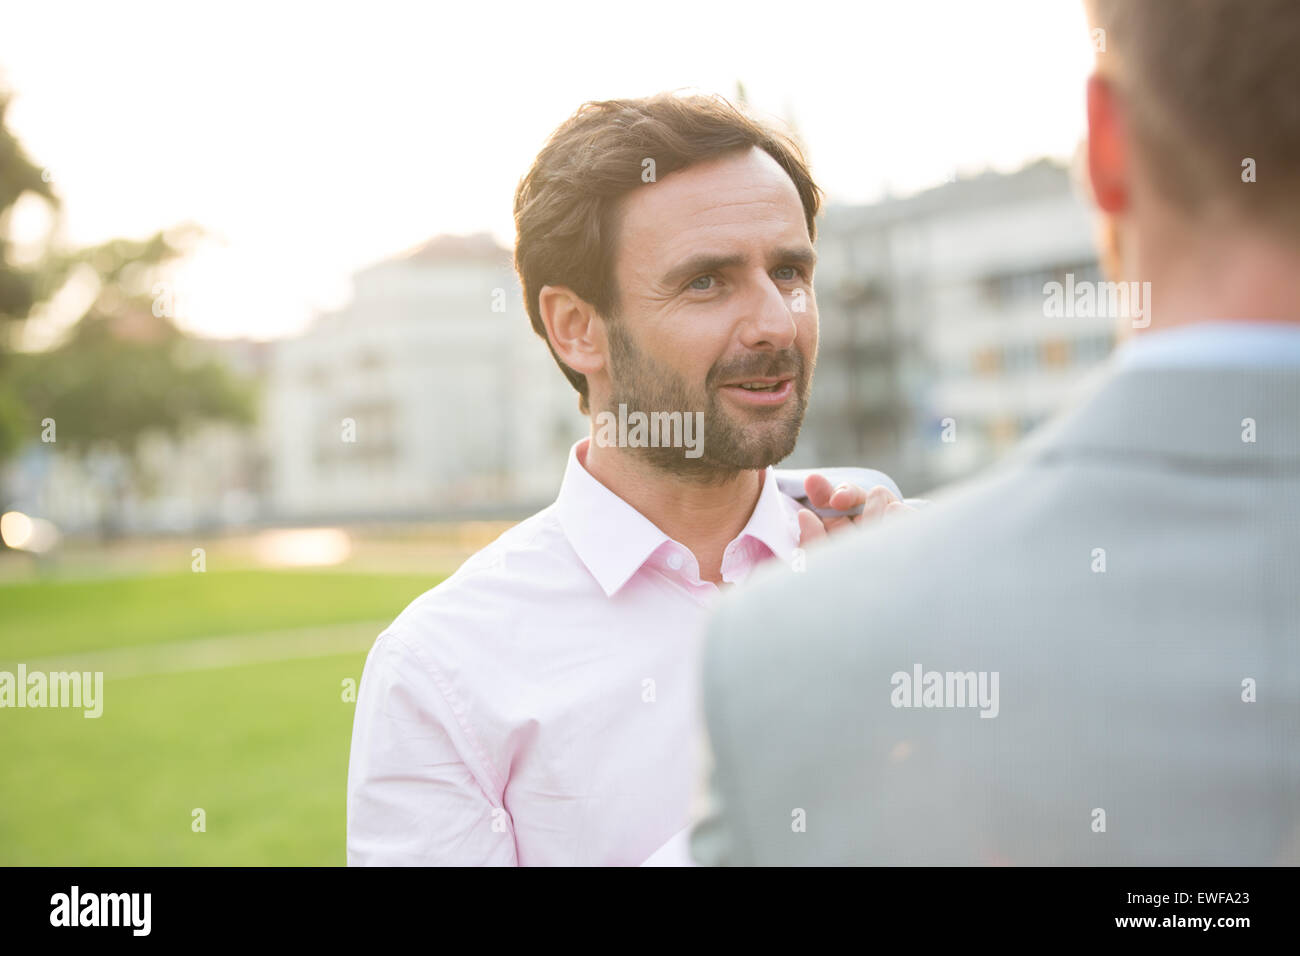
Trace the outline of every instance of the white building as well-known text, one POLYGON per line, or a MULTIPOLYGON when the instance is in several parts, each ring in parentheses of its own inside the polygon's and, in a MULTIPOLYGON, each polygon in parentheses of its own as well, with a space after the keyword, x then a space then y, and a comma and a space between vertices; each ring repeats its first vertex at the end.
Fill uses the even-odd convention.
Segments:
POLYGON ((914 196, 861 207, 830 206, 819 226, 817 294, 821 325, 820 357, 809 415, 797 454, 800 464, 864 464, 890 472, 908 494, 918 494, 986 465, 1061 406, 1082 375, 1105 357, 1115 340, 1116 318, 1048 318, 1043 285, 1072 273, 1076 282, 1098 279, 1093 217, 1063 166, 1045 159, 1012 174, 988 174, 952 182, 914 196))
POLYGON ((529 324, 508 252, 485 234, 467 237, 439 237, 408 254, 365 269, 354 277, 354 299, 342 311, 322 316, 303 336, 277 343, 268 385, 266 415, 269 513, 277 519, 303 521, 375 517, 431 517, 468 511, 522 513, 550 502, 558 489, 569 447, 586 429, 574 392, 529 324))

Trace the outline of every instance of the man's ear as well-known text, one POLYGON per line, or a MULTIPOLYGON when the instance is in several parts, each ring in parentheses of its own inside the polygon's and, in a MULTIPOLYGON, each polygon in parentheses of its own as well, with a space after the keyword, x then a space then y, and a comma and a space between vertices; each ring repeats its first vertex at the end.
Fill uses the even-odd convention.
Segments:
POLYGON ((1087 116, 1088 126, 1087 155, 1088 175, 1094 200, 1099 209, 1113 216, 1120 215, 1128 211, 1130 203, 1130 179, 1129 152, 1121 101, 1111 81, 1095 72, 1089 79, 1087 85, 1087 116))
POLYGON ((550 342, 559 358, 572 369, 589 377, 605 367, 607 351, 604 323, 594 308, 567 287, 546 285, 539 292, 539 311, 550 342))

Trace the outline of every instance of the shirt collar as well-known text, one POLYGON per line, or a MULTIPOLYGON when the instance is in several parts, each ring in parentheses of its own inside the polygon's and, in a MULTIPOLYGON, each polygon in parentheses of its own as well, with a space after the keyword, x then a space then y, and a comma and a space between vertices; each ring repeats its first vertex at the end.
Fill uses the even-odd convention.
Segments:
POLYGON ((753 539, 765 545, 772 555, 788 564, 799 542, 799 529, 797 517, 798 504, 780 491, 773 469, 770 465, 764 472, 763 483, 759 498, 748 522, 736 540, 753 539))
MULTIPOLYGON (((571 546, 608 596, 612 596, 627 583, 657 549, 672 539, 632 506, 593 477, 579 460, 580 448, 584 456, 590 437, 583 437, 571 447, 562 484, 556 502, 558 517, 571 546)), ((788 562, 798 543, 798 528, 794 502, 779 491, 772 467, 767 467, 759 498, 747 524, 736 540, 753 539, 762 543, 776 557, 788 562)))
POLYGON ((1120 345, 1113 354, 1116 367, 1155 367, 1300 366, 1300 323, 1289 321, 1220 320, 1198 322, 1172 328, 1145 331, 1120 345))

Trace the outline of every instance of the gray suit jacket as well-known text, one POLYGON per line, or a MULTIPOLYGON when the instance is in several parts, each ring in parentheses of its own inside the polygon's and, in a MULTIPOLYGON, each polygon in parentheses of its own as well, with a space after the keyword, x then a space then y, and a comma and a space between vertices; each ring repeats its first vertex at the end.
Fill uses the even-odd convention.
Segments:
POLYGON ((1081 405, 1049 426, 996 470, 939 496, 926 511, 809 550, 805 574, 767 568, 723 600, 705 644, 704 703, 712 749, 711 812, 691 833, 691 854, 703 864, 1263 864, 1300 863, 1300 369, 1112 369, 1108 366, 1081 405))

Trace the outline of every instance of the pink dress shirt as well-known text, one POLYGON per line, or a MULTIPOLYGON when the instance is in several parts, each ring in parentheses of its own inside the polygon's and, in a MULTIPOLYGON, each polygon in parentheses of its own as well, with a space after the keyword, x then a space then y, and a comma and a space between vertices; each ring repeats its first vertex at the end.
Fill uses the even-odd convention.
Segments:
MULTIPOLYGON (((472 556, 454 575, 414 600, 377 639, 367 658, 356 702, 347 789, 347 856, 349 865, 639 865, 689 824, 699 762, 698 656, 708 610, 720 593, 716 584, 700 580, 695 556, 590 475, 584 464, 589 437, 573 445, 557 501, 472 556)), ((720 572, 727 583, 742 581, 756 564, 774 556, 788 563, 798 543, 797 503, 780 492, 769 467, 755 508, 745 528, 726 548, 720 572)))

